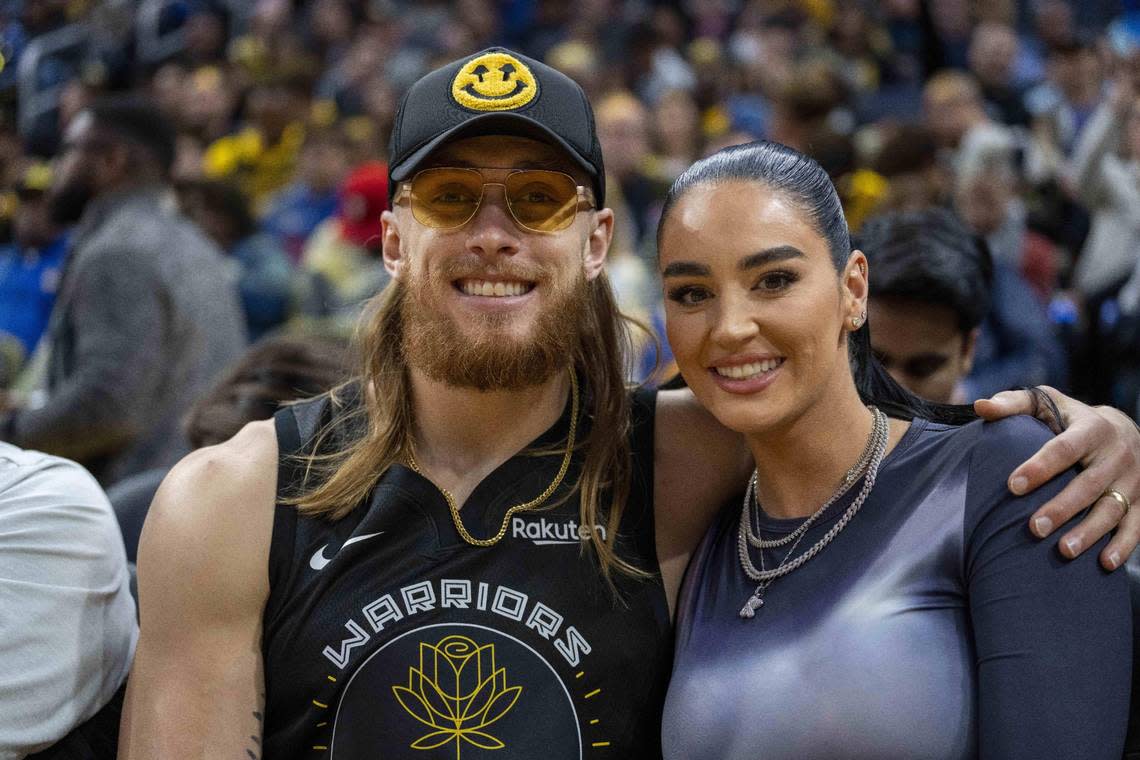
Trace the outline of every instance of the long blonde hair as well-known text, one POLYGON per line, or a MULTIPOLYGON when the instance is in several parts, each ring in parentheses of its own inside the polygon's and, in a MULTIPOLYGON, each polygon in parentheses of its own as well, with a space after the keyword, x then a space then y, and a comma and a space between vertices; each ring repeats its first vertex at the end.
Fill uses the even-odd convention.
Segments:
MULTIPOLYGON (((319 431, 309 453, 297 455, 305 470, 299 493, 283 499, 304 514, 338 521, 364 503, 386 470, 395 463, 406 462, 411 451, 414 414, 410 384, 402 348, 402 301, 408 294, 402 282, 394 281, 370 304, 356 337, 362 362, 356 378, 330 391, 333 420, 319 431), (359 395, 357 403, 348 402, 348 394, 359 395)), ((614 549, 622 514, 631 489, 630 396, 625 382, 632 349, 630 327, 646 328, 620 313, 605 273, 587 283, 587 301, 578 343, 573 351, 572 366, 585 383, 583 415, 590 419, 589 432, 578 445, 586 453, 576 487, 580 494, 579 523, 584 526, 605 525, 605 531, 588 530, 590 544, 608 581, 614 570, 641 578, 649 574, 620 558, 614 549)))

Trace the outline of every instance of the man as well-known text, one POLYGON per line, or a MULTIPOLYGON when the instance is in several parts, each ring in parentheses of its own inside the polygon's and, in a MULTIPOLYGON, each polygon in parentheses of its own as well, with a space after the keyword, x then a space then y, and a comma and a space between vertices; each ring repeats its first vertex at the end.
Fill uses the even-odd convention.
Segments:
POLYGON ((105 485, 129 474, 176 461, 186 450, 177 432, 178 417, 245 345, 242 318, 234 281, 219 249, 176 212, 166 181, 173 156, 173 139, 165 123, 151 107, 132 100, 106 99, 80 114, 67 129, 64 148, 49 195, 56 217, 63 222, 79 222, 43 346, 48 351, 42 401, 0 415, 0 439, 79 460, 105 485))
POLYGON ((1052 336, 1046 311, 1019 275, 1002 262, 993 260, 984 242, 974 236, 947 210, 932 208, 926 210, 882 215, 869 220, 859 232, 857 244, 867 254, 874 274, 869 306, 873 350, 896 381, 919 396, 943 403, 960 403, 986 393, 1044 381, 1049 372, 1049 358, 1060 351, 1052 336))
MULTIPOLYGON (((393 279, 363 325, 364 377, 329 401, 308 404, 246 428, 228 443, 196 453, 175 468, 156 498, 140 545, 141 641, 125 709, 120 758, 262 756, 370 757, 382 749, 403 757, 472 758, 494 749, 504 758, 650 757, 659 754, 658 721, 670 659, 670 608, 688 557, 716 510, 747 479, 746 453, 682 392, 628 396, 623 386, 623 328, 602 270, 614 223, 605 203, 604 173, 589 105, 577 84, 545 65, 502 49, 491 49, 440 68, 412 86, 401 105, 389 155, 393 208, 383 215, 383 257, 393 279)), ((1111 460, 1111 477, 1124 480, 1122 461, 1111 460)), ((1113 548, 1130 551, 1132 531, 1113 548)), ((1097 519, 1112 523, 1107 503, 1097 519)))
POLYGON ((0 598, 4 603, 0 621, 0 700, 6 707, 0 714, 0 760, 17 760, 55 746, 39 757, 81 758, 105 757, 117 734, 113 699, 126 678, 137 638, 135 607, 129 588, 130 577, 118 526, 106 497, 92 477, 74 462, 0 443, 0 598), (78 728, 78 733, 59 743, 78 728))
POLYGON ((34 349, 47 325, 58 287, 67 249, 67 232, 50 218, 46 194, 51 181, 51 171, 45 164, 33 164, 24 171, 14 190, 18 203, 13 220, 14 245, 0 249, 0 387, 8 387, 34 349))

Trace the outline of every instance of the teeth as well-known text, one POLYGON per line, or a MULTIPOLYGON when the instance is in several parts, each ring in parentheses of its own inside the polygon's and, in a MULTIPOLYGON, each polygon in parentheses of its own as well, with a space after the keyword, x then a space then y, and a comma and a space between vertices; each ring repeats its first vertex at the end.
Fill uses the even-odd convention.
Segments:
POLYGON ((519 282, 493 282, 478 280, 463 280, 460 284, 462 292, 468 295, 486 297, 506 297, 523 295, 531 289, 531 284, 519 282))
POLYGON ((752 362, 747 364, 724 367, 718 367, 714 369, 719 375, 733 379, 749 379, 757 376, 763 373, 771 371, 783 363, 783 358, 778 359, 769 359, 757 362, 752 362))

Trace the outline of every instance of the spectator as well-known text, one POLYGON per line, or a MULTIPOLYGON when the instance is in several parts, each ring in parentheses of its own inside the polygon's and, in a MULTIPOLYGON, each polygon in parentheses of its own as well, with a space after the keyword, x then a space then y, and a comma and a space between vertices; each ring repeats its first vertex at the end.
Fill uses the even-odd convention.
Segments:
POLYGON ((0 247, 0 388, 9 386, 26 359, 31 354, 48 324, 67 250, 67 233, 50 218, 45 193, 51 183, 51 171, 46 165, 37 164, 29 167, 15 189, 18 204, 13 221, 15 240, 13 246, 0 247))
POLYGON ((969 130, 976 125, 988 123, 990 119, 985 110, 982 93, 976 80, 968 74, 954 71, 942 71, 931 77, 925 85, 923 96, 925 124, 941 148, 952 151, 957 149, 961 141, 969 130))
POLYGON ((321 130, 311 130, 306 136, 300 154, 297 173, 294 181, 268 202, 268 209, 261 222, 262 230, 274 237, 294 262, 299 261, 305 243, 321 222, 336 213, 339 189, 351 168, 349 139, 337 128, 329 127, 321 130))
POLYGON ((933 206, 945 205, 949 199, 949 185, 951 180, 945 166, 938 159, 937 147, 930 131, 921 125, 905 125, 886 138, 873 164, 874 170, 888 182, 887 195, 880 207, 882 211, 917 211, 933 206))
POLYGON ((1099 108, 1078 143, 1070 170, 1070 182, 1082 201, 1092 212, 1092 228, 1077 265, 1074 284, 1086 299, 1094 300, 1119 288, 1140 258, 1140 52, 1135 63, 1136 71, 1125 71, 1113 84, 1111 95, 1099 108))
POLYGON ((358 167, 349 176, 341 189, 337 214, 320 225, 311 238, 303 254, 301 265, 308 278, 308 291, 303 298, 302 311, 305 316, 331 322, 332 328, 347 335, 366 300, 377 293, 387 284, 389 277, 380 258, 381 231, 380 216, 388 207, 387 166, 373 161, 358 167))
POLYGON ((1063 157, 1070 157, 1077 139, 1102 99, 1103 81, 1100 62, 1092 45, 1074 41, 1051 48, 1047 56, 1047 79, 1026 94, 1026 106, 1034 118, 1035 131, 1043 132, 1051 144, 1056 146, 1063 157))
POLYGON ((654 159, 650 151, 648 113, 639 100, 628 91, 610 93, 599 102, 596 112, 598 136, 606 155, 607 195, 615 212, 614 248, 648 258, 645 246, 650 243, 668 181, 653 175, 654 159))
POLYGON ((983 241, 974 237, 948 210, 933 209, 887 214, 870 219, 859 232, 857 243, 871 263, 870 323, 873 349, 895 380, 919 396, 943 403, 959 403, 1012 387, 1057 381, 1051 370, 1058 351, 1044 310, 1018 276, 1000 261, 993 261, 983 241))
POLYGON ((985 238, 995 258, 1022 276, 1036 291, 1041 302, 1046 304, 1057 285, 1058 252, 1052 242, 1029 228, 1027 207, 1017 191, 1020 179, 1017 164, 1017 145, 1012 132, 996 124, 984 124, 971 129, 963 143, 957 157, 954 196, 956 209, 969 228, 976 234, 985 238))
POLYGON ((974 29, 969 48, 968 57, 970 69, 979 82, 982 96, 997 120, 1007 125, 1028 126, 1029 116, 1023 101, 1023 93, 1014 81, 1014 63, 1018 53, 1018 41, 1014 32, 1007 25, 995 22, 983 22, 974 29))
POLYGON ((19 760, 57 745, 59 753, 48 750, 38 757, 57 757, 63 760, 101 760, 113 756, 118 729, 116 714, 138 635, 135 611, 123 542, 106 496, 89 474, 73 462, 0 442, 0 595, 5 613, 0 615, 0 704, 0 760, 19 760), (56 744, 82 725, 82 734, 73 745, 56 744))
POLYGON ((257 230, 246 199, 237 188, 230 184, 216 181, 201 181, 182 186, 180 194, 183 210, 240 268, 238 283, 245 318, 246 330, 251 340, 256 340, 285 322, 288 317, 292 296, 293 266, 284 250, 273 237, 257 230))
POLYGON ((167 180, 174 149, 171 132, 156 110, 128 97, 102 100, 75 119, 65 136, 65 147, 49 195, 57 220, 79 223, 45 342, 46 371, 31 402, 7 411, 0 421, 0 439, 78 459, 105 484, 142 469, 174 462, 186 450, 175 429, 179 415, 245 345, 236 287, 217 248, 175 211, 167 180))
POLYGON ((308 114, 311 83, 307 74, 297 63, 291 69, 268 76, 252 88, 247 98, 247 124, 239 132, 219 138, 207 148, 204 158, 206 176, 215 179, 234 179, 253 201, 259 210, 272 194, 286 186, 292 178, 305 134, 305 124, 308 114))

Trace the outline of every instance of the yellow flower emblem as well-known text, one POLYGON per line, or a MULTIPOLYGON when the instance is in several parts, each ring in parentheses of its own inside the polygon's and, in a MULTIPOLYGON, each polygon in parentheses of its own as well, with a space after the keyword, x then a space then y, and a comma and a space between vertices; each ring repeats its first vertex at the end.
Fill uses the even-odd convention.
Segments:
POLYGON ((494 644, 480 645, 466 636, 449 635, 435 644, 421 643, 419 668, 409 667, 408 686, 391 686, 396 698, 405 711, 415 719, 433 730, 414 741, 410 748, 421 750, 437 749, 454 741, 456 760, 460 760, 461 750, 465 742, 484 750, 502 749, 507 745, 484 729, 505 716, 514 706, 522 690, 520 686, 507 687, 505 668, 496 667, 494 644))

